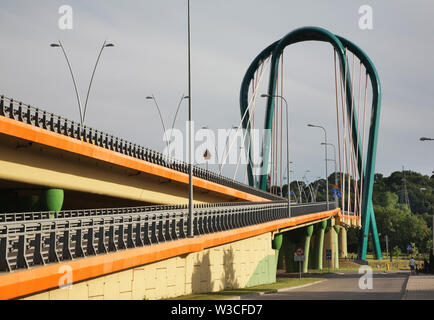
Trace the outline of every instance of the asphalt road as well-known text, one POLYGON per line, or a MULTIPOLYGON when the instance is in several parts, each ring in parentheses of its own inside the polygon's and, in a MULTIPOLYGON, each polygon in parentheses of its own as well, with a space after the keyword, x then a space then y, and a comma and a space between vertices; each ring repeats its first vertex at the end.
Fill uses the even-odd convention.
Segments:
POLYGON ((359 280, 362 275, 355 272, 341 272, 343 273, 320 276, 327 279, 319 283, 296 289, 289 290, 285 292, 280 292, 269 294, 265 294, 261 296, 252 298, 255 300, 399 300, 403 297, 408 276, 408 273, 394 273, 374 272, 372 280, 372 289, 359 289, 359 280))

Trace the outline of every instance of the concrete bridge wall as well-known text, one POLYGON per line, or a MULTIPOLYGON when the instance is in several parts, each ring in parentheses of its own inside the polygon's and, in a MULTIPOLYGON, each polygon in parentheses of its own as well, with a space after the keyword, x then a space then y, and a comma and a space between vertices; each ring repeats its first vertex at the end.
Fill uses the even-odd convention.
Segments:
POLYGON ((108 299, 132 299, 136 300, 169 298, 178 296, 198 293, 213 292, 231 288, 241 288, 275 282, 276 276, 276 251, 271 248, 271 231, 257 236, 191 253, 178 256, 161 261, 140 266, 93 279, 73 284, 70 288, 56 289, 30 296, 23 299, 56 300, 95 299, 99 300, 108 299))

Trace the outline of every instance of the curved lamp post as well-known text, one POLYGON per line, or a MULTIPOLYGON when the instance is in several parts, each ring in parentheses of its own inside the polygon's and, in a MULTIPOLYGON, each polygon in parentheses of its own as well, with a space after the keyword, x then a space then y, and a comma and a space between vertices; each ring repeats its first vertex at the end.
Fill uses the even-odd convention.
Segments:
POLYGON ((147 96, 146 99, 149 100, 153 100, 157 109, 161 122, 163 129, 166 141, 167 150, 167 154, 169 151, 169 144, 168 142, 166 129, 164 123, 164 121, 162 117, 161 111, 157 102, 156 99, 152 93, 152 96, 147 96))
MULTIPOLYGON (((328 146, 332 146, 334 150, 334 159, 327 159, 327 161, 334 161, 334 169, 335 183, 336 187, 338 185, 337 180, 337 167, 336 152, 336 148, 334 144, 330 143, 324 143, 324 142, 320 144, 323 145, 328 146)), ((335 195, 335 200, 337 204, 337 195, 335 195)))
MULTIPOLYGON (((288 184, 288 193, 287 191, 288 197, 288 217, 291 217, 290 202, 290 182, 289 184, 290 178, 290 162, 289 141, 289 109, 288 104, 286 100, 283 96, 279 95, 278 95, 261 94, 261 97, 267 97, 280 98, 285 102, 286 108, 287 123, 286 124, 286 137, 287 147, 286 145, 287 153, 287 169, 288 180, 287 178, 288 184)), ((282 191, 282 187, 284 186, 281 186, 281 193, 282 191)))
POLYGON ((67 63, 72 78, 77 99, 79 109, 80 117, 80 122, 82 126, 84 124, 87 107, 88 100, 93 80, 96 69, 102 53, 103 49, 107 47, 112 47, 115 45, 111 43, 107 43, 106 40, 104 42, 101 48, 95 65, 93 71, 89 85, 88 89, 85 104, 83 112, 82 110, 80 96, 78 90, 74 75, 68 56, 60 40, 59 39, 58 44, 54 43, 50 44, 51 47, 60 47, 63 53, 67 63))
POLYGON ((174 118, 172 124, 170 135, 170 139, 172 138, 172 134, 177 117, 179 109, 180 109, 181 104, 184 99, 189 99, 189 96, 184 96, 184 94, 183 94, 178 104, 176 112, 174 116, 174 118))
POLYGON ((80 121, 81 125, 83 125, 83 121, 81 103, 79 93, 77 87, 77 86, 72 68, 70 63, 66 52, 60 40, 59 39, 58 44, 54 43, 50 44, 51 47, 60 47, 63 53, 69 68, 69 69, 72 79, 75 91, 79 109, 80 117, 80 121))
POLYGON ((91 78, 88 89, 85 104, 83 114, 83 123, 85 122, 85 118, 86 114, 87 106, 89 95, 91 88, 93 80, 97 66, 104 48, 109 47, 114 47, 114 44, 112 43, 108 43, 107 44, 106 39, 101 47, 100 51, 95 64, 91 78))

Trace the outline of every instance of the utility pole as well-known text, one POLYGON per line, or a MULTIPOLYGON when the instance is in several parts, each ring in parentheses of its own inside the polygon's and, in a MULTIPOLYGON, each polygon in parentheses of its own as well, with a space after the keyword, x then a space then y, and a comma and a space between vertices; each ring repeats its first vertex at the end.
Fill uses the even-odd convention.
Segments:
POLYGON ((192 105, 191 82, 191 58, 190 49, 191 45, 190 32, 190 0, 188 0, 188 81, 189 111, 188 115, 189 123, 189 143, 188 141, 189 147, 189 204, 189 208, 188 212, 189 216, 188 218, 189 222, 188 227, 188 237, 194 237, 193 222, 193 179, 193 175, 192 142, 193 137, 192 126, 192 105))

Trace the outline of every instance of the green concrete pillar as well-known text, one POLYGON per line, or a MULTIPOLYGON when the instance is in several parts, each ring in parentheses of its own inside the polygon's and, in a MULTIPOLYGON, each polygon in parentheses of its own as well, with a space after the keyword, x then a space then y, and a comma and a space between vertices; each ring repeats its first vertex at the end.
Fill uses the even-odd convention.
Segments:
POLYGON ((339 243, 338 236, 340 232, 341 227, 337 225, 336 224, 333 228, 334 230, 333 234, 334 240, 334 251, 332 256, 334 260, 334 265, 335 269, 339 269, 339 243))
POLYGON ((304 273, 308 272, 309 260, 309 255, 311 238, 313 233, 314 228, 313 225, 310 225, 304 228, 304 253, 305 259, 302 266, 302 272, 304 273))
POLYGON ((273 240, 272 241, 272 248, 276 250, 280 250, 282 246, 283 236, 282 234, 276 234, 273 240))
POLYGON ((347 230, 345 227, 341 227, 339 234, 339 249, 340 249, 339 253, 339 257, 342 258, 347 258, 348 254, 347 249, 347 230))
POLYGON ((323 267, 332 269, 335 267, 334 264, 335 261, 334 256, 335 246, 334 241, 335 243, 335 237, 334 220, 332 217, 331 219, 327 220, 327 226, 325 230, 324 240, 323 259, 324 263, 323 267), (331 250, 331 260, 327 260, 326 257, 326 252, 327 250, 331 250))
POLYGON ((327 222, 326 220, 316 224, 315 246, 315 268, 319 270, 323 270, 323 258, 324 238, 325 230, 327 226, 327 222))
POLYGON ((42 210, 51 211, 60 211, 62 208, 64 197, 64 191, 61 189, 47 189, 42 192, 41 196, 41 200, 42 210))
POLYGON ((277 272, 279 256, 280 250, 282 246, 283 236, 282 234, 277 234, 274 237, 273 241, 272 239, 272 247, 275 251, 275 260, 276 272, 277 272))

